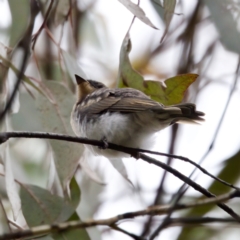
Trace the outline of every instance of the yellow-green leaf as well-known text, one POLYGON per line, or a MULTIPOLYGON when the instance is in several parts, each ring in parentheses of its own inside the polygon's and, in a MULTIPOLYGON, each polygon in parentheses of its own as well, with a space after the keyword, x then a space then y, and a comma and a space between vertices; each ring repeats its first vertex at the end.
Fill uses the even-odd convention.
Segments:
POLYGON ((173 77, 168 79, 163 82, 158 81, 146 80, 136 71, 132 67, 129 58, 128 54, 130 53, 131 49, 131 41, 128 32, 123 41, 120 54, 120 61, 118 77, 118 87, 122 88, 129 87, 137 89, 143 92, 149 96, 153 99, 166 105, 170 105, 177 104, 181 102, 188 87, 195 81, 198 76, 197 74, 184 74, 173 77))

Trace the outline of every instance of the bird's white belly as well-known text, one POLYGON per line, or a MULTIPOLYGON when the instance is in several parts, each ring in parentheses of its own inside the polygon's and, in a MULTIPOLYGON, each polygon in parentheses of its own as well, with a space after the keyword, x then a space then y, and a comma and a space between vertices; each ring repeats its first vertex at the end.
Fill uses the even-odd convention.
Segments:
MULTIPOLYGON (((154 132, 159 131, 166 126, 160 126, 160 123, 154 117, 150 112, 147 113, 142 113, 138 115, 117 113, 106 113, 96 118, 89 121, 86 117, 80 124, 76 117, 72 124, 73 128, 76 134, 81 137, 86 137, 90 139, 94 139, 99 140, 105 139, 109 142, 129 147, 138 148, 142 147, 147 148, 151 146, 154 132)), ((114 151, 108 149, 106 150, 95 147, 88 145, 87 147, 96 154, 104 155, 111 158, 116 157, 123 156, 122 153, 114 151)))
POLYGON ((86 120, 82 123, 80 132, 89 138, 100 140, 104 138, 106 138, 108 142, 116 143, 117 144, 121 144, 130 138, 131 138, 132 134, 135 130, 136 127, 131 120, 128 115, 126 115, 119 113, 106 113, 97 119, 89 121, 86 125, 86 120))

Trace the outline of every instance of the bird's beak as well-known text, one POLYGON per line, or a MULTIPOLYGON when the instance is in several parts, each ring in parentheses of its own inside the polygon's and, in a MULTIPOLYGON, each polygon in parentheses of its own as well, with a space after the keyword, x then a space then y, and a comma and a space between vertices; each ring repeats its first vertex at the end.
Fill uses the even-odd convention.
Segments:
POLYGON ((79 85, 85 82, 87 82, 87 80, 86 80, 80 76, 79 76, 75 74, 75 79, 77 84, 79 85))

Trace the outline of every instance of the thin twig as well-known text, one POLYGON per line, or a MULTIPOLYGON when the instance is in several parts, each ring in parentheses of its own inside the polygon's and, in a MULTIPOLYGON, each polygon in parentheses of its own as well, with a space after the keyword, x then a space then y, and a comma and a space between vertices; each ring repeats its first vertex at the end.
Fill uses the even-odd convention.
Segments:
POLYGON ((34 36, 32 38, 32 43, 33 41, 32 48, 33 51, 38 37, 44 28, 48 19, 48 17, 51 11, 54 1, 55 0, 51 0, 50 4, 47 10, 46 14, 44 18, 44 20, 42 24, 36 34, 34 34, 34 36))
POLYGON ((189 217, 185 218, 171 218, 169 221, 169 225, 167 226, 165 226, 165 228, 171 226, 181 226, 185 225, 192 226, 199 226, 199 224, 219 223, 232 223, 239 224, 238 222, 231 218, 223 218, 205 217, 189 217))

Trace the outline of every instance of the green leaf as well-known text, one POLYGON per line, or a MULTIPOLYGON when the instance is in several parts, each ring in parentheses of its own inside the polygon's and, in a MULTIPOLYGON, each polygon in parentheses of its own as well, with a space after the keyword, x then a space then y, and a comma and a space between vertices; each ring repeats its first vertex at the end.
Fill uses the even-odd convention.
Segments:
MULTIPOLYGON (((20 196, 22 203, 22 210, 25 218, 27 222, 30 227, 37 226, 45 224, 51 224, 61 222, 68 220, 81 220, 75 212, 75 207, 72 206, 77 204, 69 202, 59 196, 53 195, 47 190, 33 185, 25 185, 21 184, 20 196)), ((66 232, 53 234, 53 239, 69 239, 67 240, 77 239, 90 240, 90 239, 85 229, 76 229, 66 232), (78 237, 81 236, 81 238, 78 237)), ((80 193, 79 189, 76 191, 76 181, 72 179, 72 185, 74 185, 74 194, 75 200, 81 198, 76 196, 77 192, 80 193)), ((46 236, 41 239, 50 238, 51 237, 46 236)))
POLYGON ((134 3, 130 0, 117 0, 121 3, 135 16, 143 22, 149 26, 155 29, 157 29, 146 16, 145 12, 136 4, 134 3))
POLYGON ((13 114, 12 117, 12 125, 14 130, 21 131, 44 131, 44 129, 41 129, 41 124, 39 120, 40 119, 40 115, 36 108, 35 103, 29 93, 25 92, 20 92, 19 96, 19 100, 21 104, 18 114, 13 114), (30 113, 31 115, 31 121, 26 121, 30 113))
MULTIPOLYGON (((222 179, 225 181, 233 184, 236 183, 239 178, 240 174, 240 151, 233 156, 225 161, 224 164, 223 168, 220 172, 217 177, 222 179)), ((210 205, 206 205, 199 207, 197 207, 193 208, 184 215, 185 217, 196 216, 202 216, 206 214, 216 207, 216 204, 212 204, 210 205)), ((228 187, 224 185, 217 181, 213 181, 208 190, 209 191, 217 195, 227 193, 231 191, 231 188, 228 187)), ((181 240, 192 239, 193 233, 194 233, 194 229, 184 228, 183 229, 181 233, 178 238, 178 240, 181 240)), ((200 199, 201 198, 197 199, 196 200, 196 201, 200 199)))
MULTIPOLYGON (((151 92, 146 91, 145 93, 150 96, 155 100, 160 102, 166 105, 171 105, 180 103, 183 99, 185 93, 189 86, 197 79, 198 75, 189 73, 190 74, 184 74, 173 77, 166 80, 165 79, 166 88, 163 88, 163 95, 159 96, 160 92, 159 90, 159 94, 151 96, 151 92)), ((152 93, 154 93, 154 89, 153 86, 155 85, 152 85, 152 93)))
POLYGON ((67 20, 67 15, 69 11, 70 4, 69 0, 60 0, 62 1, 58 1, 57 4, 55 15, 54 22, 56 27, 60 24, 61 24, 67 20))
POLYGON ((168 31, 170 23, 172 19, 174 12, 174 11, 176 4, 176 0, 165 0, 163 1, 164 15, 164 19, 166 26, 165 25, 165 30, 161 39, 161 43, 162 41, 166 35, 168 31))
MULTIPOLYGON (((74 95, 63 85, 57 82, 53 81, 47 81, 45 84, 51 94, 51 101, 40 94, 37 99, 37 107, 41 114, 41 121, 45 131, 50 132, 60 133, 64 134, 73 135, 73 132, 70 125, 70 120, 71 112, 74 102, 74 95)), ((69 181, 72 177, 77 166, 80 158, 83 152, 83 145, 76 143, 72 143, 64 141, 50 140, 50 143, 54 154, 54 160, 57 172, 61 183, 65 190, 69 181)))
MULTIPOLYGON (((54 239, 57 240, 73 240, 77 239, 86 240, 90 240, 90 238, 86 230, 84 229, 74 229, 72 230, 59 233, 52 234, 54 239)), ((70 221, 81 221, 81 220, 75 211, 72 216, 67 220, 70 221)))
POLYGON ((74 176, 71 180, 69 187, 70 189, 71 201, 71 205, 76 209, 78 205, 80 202, 81 192, 78 184, 74 176))
POLYGON ((10 46, 13 47, 16 45, 16 44, 20 39, 27 28, 29 18, 30 14, 30 5, 29 0, 23 0, 19 1, 13 0, 8 0, 9 5, 11 12, 12 19, 12 23, 10 33, 10 46))
POLYGON ((235 8, 231 7, 231 1, 221 0, 214 1, 212 0, 204 0, 204 2, 209 9, 210 11, 210 16, 212 19, 219 33, 221 41, 225 46, 225 47, 231 51, 238 53, 240 53, 240 46, 239 42, 240 38, 240 34, 238 26, 238 19, 236 16, 240 13, 236 12, 230 12, 235 8), (234 14, 236 18, 235 20, 234 18, 234 14))
MULTIPOLYGON (((32 185, 25 185, 21 184, 20 194, 22 205, 22 210, 25 218, 27 222, 30 227, 37 226, 43 224, 50 224, 55 222, 59 217, 65 204, 64 199, 58 196, 51 194, 48 190, 32 185)), ((70 217, 72 213, 65 215, 65 221, 70 217)))
POLYGON ((170 105, 177 104, 181 102, 184 96, 184 94, 188 87, 195 81, 198 76, 197 74, 184 74, 173 77, 168 79, 163 83, 162 82, 149 80, 145 81, 143 77, 136 71, 132 67, 128 56, 131 50, 131 42, 128 32, 123 41, 120 54, 120 63, 119 68, 118 79, 119 87, 121 88, 125 87, 129 87, 137 89, 143 92, 154 100, 164 104, 165 105, 170 105))

